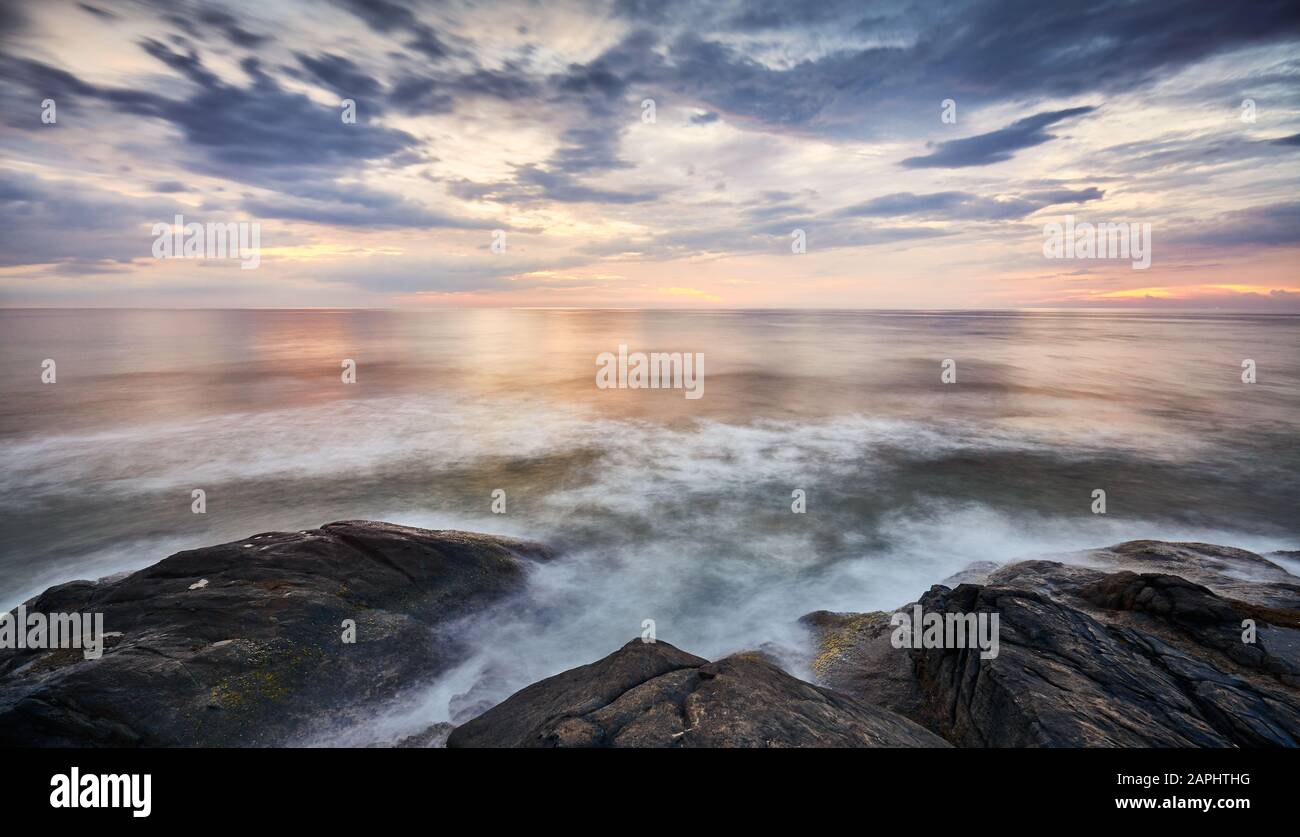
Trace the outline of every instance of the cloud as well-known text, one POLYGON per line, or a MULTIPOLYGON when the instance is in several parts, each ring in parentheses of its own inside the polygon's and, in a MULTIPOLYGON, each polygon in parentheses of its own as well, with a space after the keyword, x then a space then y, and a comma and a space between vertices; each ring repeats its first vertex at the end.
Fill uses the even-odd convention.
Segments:
POLYGON ((1300 202, 1290 201, 1225 212, 1211 220, 1175 231, 1170 237, 1171 241, 1182 244, 1216 247, 1273 246, 1289 247, 1300 246, 1300 202))
POLYGON ((233 15, 218 9, 205 7, 197 11, 197 17, 199 22, 219 29, 230 43, 248 49, 253 49, 262 45, 271 40, 273 36, 254 33, 243 28, 233 15))
POLYGON ((639 72, 645 78, 711 109, 820 133, 864 135, 887 113, 893 122, 908 118, 933 120, 933 111, 916 103, 953 98, 966 108, 991 104, 1131 91, 1197 63, 1241 49, 1288 43, 1300 35, 1300 8, 1286 0, 1273 0, 1245 15, 1213 0, 1157 0, 1141 3, 1036 4, 1030 12, 1021 0, 977 0, 965 3, 923 0, 868 7, 851 0, 795 5, 779 0, 715 2, 616 2, 616 13, 659 34, 666 56, 648 55, 639 72), (757 60, 743 51, 743 37, 763 35, 781 60, 757 60))
POLYGON ((337 0, 338 4, 355 14, 376 32, 385 35, 402 32, 411 37, 404 45, 435 62, 450 56, 450 51, 431 26, 421 22, 407 6, 392 0, 337 0))
POLYGON ((377 98, 382 91, 382 87, 379 81, 365 73, 351 60, 343 56, 325 53, 317 56, 311 56, 298 53, 295 57, 307 72, 305 77, 320 84, 341 96, 354 98, 369 97, 377 98))
POLYGON ((362 110, 355 125, 342 122, 340 108, 317 104, 302 94, 283 90, 255 60, 245 60, 241 66, 253 81, 247 88, 228 83, 206 68, 196 52, 180 53, 157 41, 145 40, 141 45, 146 52, 188 78, 195 86, 189 96, 178 100, 150 92, 112 88, 90 88, 91 93, 124 113, 161 119, 180 129, 191 150, 201 153, 203 170, 233 179, 260 182, 259 177, 287 178, 298 176, 320 177, 320 170, 384 159, 420 147, 416 138, 400 130, 381 127, 366 119, 362 110))
POLYGON ((479 183, 463 180, 450 184, 449 191, 465 200, 484 200, 501 203, 523 205, 551 201, 562 203, 638 204, 658 199, 658 193, 651 191, 624 191, 598 188, 585 184, 563 169, 544 169, 534 165, 517 166, 512 180, 490 183, 479 183))
POLYGON ((243 201, 242 209, 258 218, 270 218, 363 228, 435 228, 492 229, 499 223, 433 212, 414 202, 383 192, 356 186, 330 184, 322 186, 295 186, 293 198, 251 198, 243 201))
POLYGON ((109 10, 105 9, 86 3, 77 3, 78 7, 90 14, 102 20, 111 21, 119 18, 116 14, 109 10))
POLYGON ((1019 120, 1000 130, 965 138, 938 143, 935 151, 928 155, 904 159, 900 164, 908 168, 922 168, 933 167, 948 168, 989 165, 1011 159, 1017 151, 1039 145, 1055 138, 1053 134, 1047 133, 1045 129, 1063 120, 1092 112, 1095 108, 1087 106, 1036 114, 1019 120))
MULTIPOLYGON (((205 65, 196 50, 180 52, 156 40, 145 39, 140 48, 190 81, 191 91, 180 99, 149 91, 92 85, 65 71, 30 60, 11 61, 16 81, 36 90, 53 92, 60 98, 60 109, 87 99, 100 102, 121 113, 158 119, 177 128, 182 136, 189 169, 207 176, 222 177, 284 194, 284 198, 255 198, 245 201, 245 208, 262 217, 373 227, 479 227, 480 223, 428 211, 408 200, 354 187, 330 187, 340 178, 354 178, 366 164, 392 164, 418 160, 424 147, 413 135, 366 120, 363 109, 354 125, 342 122, 340 109, 319 104, 301 94, 283 89, 254 59, 245 59, 241 67, 252 81, 245 88, 223 80, 205 65)), ((350 62, 308 58, 304 65, 316 76, 338 80, 355 74, 350 62)), ((171 181, 163 191, 178 191, 179 181, 171 181)))
POLYGON ((1300 144, 1293 136, 1262 141, 1233 128, 1210 133, 1202 131, 1179 133, 1109 146, 1099 155, 1113 170, 1135 176, 1158 172, 1167 175, 1177 172, 1186 172, 1189 176, 1186 183, 1200 182, 1207 168, 1233 165, 1243 161, 1272 157, 1281 158, 1289 156, 1300 144))
MULTIPOLYGON (((1265 0, 1249 15, 1208 0, 1025 6, 1021 0, 895 0, 882 4, 835 0, 800 6, 779 0, 574 0, 539 8, 530 3, 446 3, 429 0, 287 0, 272 4, 152 0, 72 3, 0 3, 0 97, 19 105, 2 111, 5 180, 20 170, 47 176, 7 192, 6 214, 29 213, 39 222, 15 224, 4 255, 69 272, 121 271, 137 251, 138 227, 170 212, 170 196, 210 212, 249 213, 290 234, 298 223, 383 231, 383 247, 417 253, 433 246, 417 230, 502 228, 546 233, 529 243, 557 259, 618 261, 789 256, 790 229, 804 228, 818 275, 848 277, 853 256, 819 261, 818 254, 839 248, 915 249, 919 265, 992 263, 1014 273, 1033 212, 1101 200, 1152 221, 1158 241, 1212 258, 1216 249, 1292 248, 1300 99, 1293 85, 1300 16, 1295 4, 1265 0), (939 123, 939 101, 957 99, 963 125, 1004 126, 978 135, 939 123), (58 99, 59 125, 42 126, 35 105, 47 97, 58 99), (1087 116, 1089 132, 1029 154, 1087 116), (1259 123, 1248 126, 1236 118, 1246 95, 1259 102, 1259 123), (356 99, 358 122, 343 124, 337 102, 356 99), (656 100, 659 124, 642 124, 640 101, 656 100), (60 28, 67 10, 88 47, 60 28), (55 235, 51 212, 65 213, 73 224, 55 235), (987 259, 976 251, 1014 242, 987 259), (963 247, 926 245, 951 237, 963 247)), ((470 258, 451 266, 443 291, 520 287, 499 261, 477 274, 470 258)), ((376 293, 434 288, 438 281, 400 264, 367 262, 376 293)), ((657 284, 692 287, 688 276, 657 284)))
POLYGON ((930 219, 950 219, 988 221, 1019 219, 1039 210, 1052 205, 1100 200, 1104 193, 1094 187, 1076 191, 1064 189, 1032 193, 1022 196, 986 198, 968 192, 952 191, 919 195, 907 192, 889 194, 837 211, 835 217, 909 216, 930 219))
POLYGON ((359 264, 316 272, 312 276, 326 283, 343 284, 376 293, 453 293, 525 291, 541 287, 572 287, 572 281, 550 279, 548 274, 575 266, 582 261, 573 258, 541 259, 513 256, 507 253, 485 258, 453 258, 372 257, 359 264))
POLYGON ((103 272, 107 263, 125 263, 150 257, 153 238, 149 226, 156 221, 170 222, 179 207, 170 201, 132 198, 70 182, 47 180, 23 173, 7 172, 4 184, 0 188, 0 213, 6 220, 0 227, 0 267, 61 264, 66 271, 103 272))

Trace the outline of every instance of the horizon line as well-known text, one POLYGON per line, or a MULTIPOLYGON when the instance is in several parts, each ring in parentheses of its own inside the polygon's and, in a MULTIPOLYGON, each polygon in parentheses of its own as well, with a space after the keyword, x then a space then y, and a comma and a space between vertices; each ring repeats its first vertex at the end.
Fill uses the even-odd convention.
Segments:
POLYGON ((1038 312, 1090 314, 1094 313, 1189 314, 1196 313, 1241 314, 1290 317, 1300 316, 1300 311, 1265 311, 1248 307, 1167 307, 1163 306, 1129 307, 1087 305, 1067 306, 968 307, 953 308, 851 307, 737 307, 691 308, 623 306, 447 306, 425 307, 387 306, 147 306, 142 305, 66 306, 44 306, 0 305, 0 311, 201 311, 223 312, 246 311, 325 312, 375 312, 422 313, 480 311, 584 311, 694 313, 775 312, 966 313, 1009 313, 1038 312))

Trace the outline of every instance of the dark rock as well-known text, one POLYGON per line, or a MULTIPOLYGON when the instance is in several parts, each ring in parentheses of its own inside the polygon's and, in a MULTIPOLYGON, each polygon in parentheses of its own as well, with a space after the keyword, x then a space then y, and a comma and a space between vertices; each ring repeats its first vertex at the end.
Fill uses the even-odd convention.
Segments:
POLYGON ((406 737, 393 744, 397 748, 442 748, 446 746, 447 738, 454 729, 454 725, 447 722, 442 722, 431 725, 421 732, 406 737))
POLYGON ((902 717, 791 677, 762 655, 751 653, 734 655, 712 663, 662 642, 646 643, 636 639, 602 660, 539 681, 452 732, 447 747, 842 747, 947 746, 946 742, 902 717))
POLYGON ((1171 574, 1208 588, 1221 596, 1273 607, 1300 609, 1300 580, 1281 565, 1246 550, 1209 544, 1136 540, 1101 549, 1090 550, 1071 557, 1100 569, 1113 570, 1121 569, 1139 573, 1171 574))
POLYGON ((1101 550, 1109 562, 1157 568, 1160 572, 1112 572, 1049 561, 1018 562, 989 573, 986 585, 935 586, 919 600, 925 612, 999 614, 1000 646, 997 658, 982 660, 978 648, 893 648, 888 614, 810 614, 802 619, 818 637, 819 652, 811 663, 820 683, 914 719, 959 746, 1300 746, 1300 611, 1285 606, 1295 577, 1253 553, 1205 545, 1141 541, 1101 550), (1256 623, 1255 643, 1243 642, 1243 620, 1256 623), (1217 591, 1186 576, 1214 583, 1217 591))
POLYGON ((466 652, 452 627, 456 618, 522 588, 528 561, 548 558, 544 546, 510 539, 448 531, 437 532, 379 523, 346 521, 303 532, 263 534, 219 546, 177 553, 146 569, 112 581, 74 582, 54 587, 27 604, 30 612, 103 612, 104 631, 118 635, 99 660, 88 660, 78 651, 0 650, 0 745, 9 746, 238 746, 283 744, 343 721, 461 660, 466 652), (356 644, 342 642, 344 619, 356 621, 356 644))

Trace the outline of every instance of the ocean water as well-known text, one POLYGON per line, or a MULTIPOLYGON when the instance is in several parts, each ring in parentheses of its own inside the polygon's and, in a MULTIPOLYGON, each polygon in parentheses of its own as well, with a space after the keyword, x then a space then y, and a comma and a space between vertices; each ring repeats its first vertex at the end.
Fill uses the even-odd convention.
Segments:
POLYGON ((9 608, 54 583, 144 567, 178 550, 356 517, 505 534, 547 541, 564 555, 533 572, 524 598, 479 615, 464 628, 480 650, 470 662, 361 729, 338 730, 335 740, 354 744, 449 717, 461 692, 496 700, 537 679, 608 654, 655 620, 657 637, 709 658, 745 648, 797 649, 803 639, 794 621, 807 611, 892 609, 975 560, 1005 561, 1145 538, 1205 540, 1261 551, 1300 548, 1300 317, 1203 313, 471 310, 414 312, 356 311, 0 310, 0 606, 9 608), (636 351, 704 352, 704 397, 692 401, 680 390, 601 390, 595 386, 596 356, 624 344, 636 351), (190 513, 193 488, 207 493, 207 514, 190 513), (957 383, 941 384, 942 360, 956 361, 957 383), (42 360, 57 363, 57 384, 41 383, 42 360), (344 358, 356 361, 356 384, 339 379, 344 358), (507 514, 491 513, 493 490, 505 490, 507 514), (1092 491, 1107 494, 1107 514, 1092 514, 1092 491), (1257 383, 1242 383, 1242 360, 1255 360, 1257 383), (806 514, 791 512, 793 490, 806 492, 806 514))

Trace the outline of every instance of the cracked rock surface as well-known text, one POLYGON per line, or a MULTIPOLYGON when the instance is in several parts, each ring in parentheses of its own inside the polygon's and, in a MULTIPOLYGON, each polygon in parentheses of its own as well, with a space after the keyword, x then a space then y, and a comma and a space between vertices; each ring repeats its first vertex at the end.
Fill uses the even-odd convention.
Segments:
POLYGON ((448 747, 945 747, 945 741, 901 716, 792 677, 759 654, 743 652, 711 663, 664 642, 646 643, 636 639, 601 660, 537 682, 451 733, 448 747))
POLYGON ((819 652, 812 663, 819 682, 915 720, 958 746, 1055 746, 1300 747, 1300 580, 1258 555, 1225 547, 1140 541, 1087 553, 1091 567, 1044 560, 1018 562, 992 570, 979 568, 983 583, 933 587, 918 600, 925 612, 1000 614, 1000 651, 995 659, 980 659, 979 648, 893 648, 888 613, 841 614, 817 612, 803 618, 816 634, 819 652), (1254 625, 1253 641, 1246 641, 1246 621, 1254 625))

